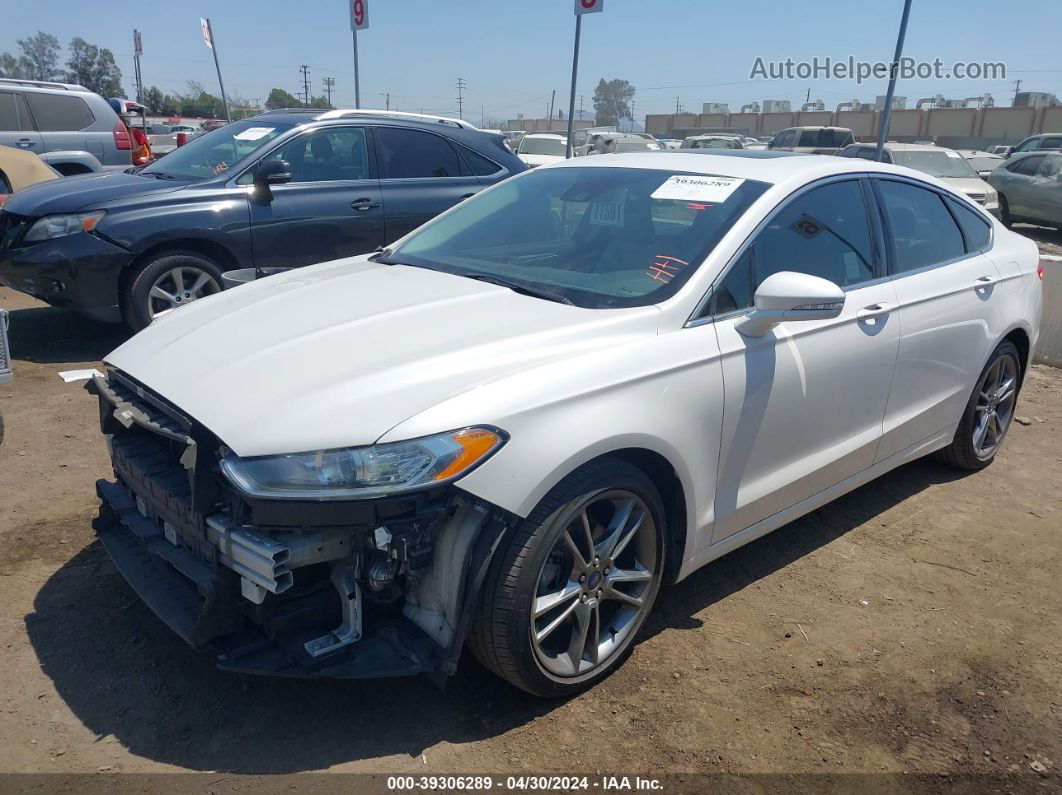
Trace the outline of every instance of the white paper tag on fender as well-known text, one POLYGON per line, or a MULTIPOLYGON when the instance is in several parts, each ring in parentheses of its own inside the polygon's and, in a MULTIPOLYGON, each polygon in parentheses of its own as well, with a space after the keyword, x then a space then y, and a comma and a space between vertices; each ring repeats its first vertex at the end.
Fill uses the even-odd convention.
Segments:
POLYGON ((651 199, 677 200, 716 203, 725 202, 736 189, 742 185, 745 180, 741 178, 689 175, 676 175, 670 177, 651 194, 651 199))

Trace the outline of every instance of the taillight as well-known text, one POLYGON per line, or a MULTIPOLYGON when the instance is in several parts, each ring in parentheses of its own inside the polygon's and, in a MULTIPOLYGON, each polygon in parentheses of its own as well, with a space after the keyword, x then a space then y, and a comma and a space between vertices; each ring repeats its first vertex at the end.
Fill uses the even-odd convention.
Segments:
POLYGON ((1045 269, 1044 262, 1041 258, 1038 262, 1036 273, 1039 279, 1043 280, 1045 273, 1045 269))
POLYGON ((131 150, 132 147, 129 132, 122 120, 117 120, 112 132, 117 150, 131 150))

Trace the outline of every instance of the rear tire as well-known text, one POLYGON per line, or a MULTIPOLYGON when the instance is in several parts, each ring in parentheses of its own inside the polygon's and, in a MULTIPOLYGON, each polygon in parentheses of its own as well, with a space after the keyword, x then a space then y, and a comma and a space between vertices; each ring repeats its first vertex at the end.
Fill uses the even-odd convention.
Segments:
POLYGON ((1015 415, 1017 395, 1021 379, 1021 359, 1016 346, 1006 339, 996 348, 978 379, 951 444, 937 453, 937 458, 955 467, 975 471, 989 466, 999 451, 1015 415))
POLYGON ((171 311, 201 298, 220 292, 222 288, 222 268, 212 259, 195 251, 172 249, 155 254, 136 268, 123 282, 120 298, 123 321, 134 332, 140 331, 166 311, 171 311))
POLYGON ((592 686, 619 667, 632 650, 634 640, 657 596, 665 568, 666 533, 664 505, 652 481, 640 470, 620 459, 604 458, 578 469, 555 486, 516 529, 506 548, 499 549, 490 567, 469 641, 471 651, 482 664, 517 687, 542 697, 566 697, 592 686))
POLYGON ((1014 222, 1009 210, 1009 205, 1005 197, 1001 193, 998 198, 1000 209, 1000 221, 1008 229, 1012 228, 1014 222))

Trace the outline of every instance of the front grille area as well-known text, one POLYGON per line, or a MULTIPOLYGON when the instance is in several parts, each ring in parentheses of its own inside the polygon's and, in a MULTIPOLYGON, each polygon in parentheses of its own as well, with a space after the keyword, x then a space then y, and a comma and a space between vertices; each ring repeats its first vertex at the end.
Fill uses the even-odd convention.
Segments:
POLYGON ((983 206, 986 202, 986 194, 982 193, 972 193, 967 195, 971 200, 983 206))
POLYGON ((92 390, 99 396, 102 431, 109 436, 112 464, 120 485, 129 490, 141 515, 157 524, 172 545, 183 548, 212 567, 217 567, 216 547, 207 541, 205 517, 216 510, 218 496, 213 474, 217 443, 214 437, 149 390, 123 374, 113 371, 107 377, 93 379, 92 390))

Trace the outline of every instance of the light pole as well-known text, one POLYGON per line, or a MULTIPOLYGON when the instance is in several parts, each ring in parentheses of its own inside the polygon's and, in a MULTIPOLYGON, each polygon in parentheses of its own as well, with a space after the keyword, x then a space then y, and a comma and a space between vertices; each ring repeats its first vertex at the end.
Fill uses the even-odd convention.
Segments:
POLYGON ((899 67, 899 63, 902 53, 908 23, 912 0, 905 0, 903 12, 893 61, 890 65, 890 78, 884 105, 876 149, 875 160, 882 161, 883 157, 883 150, 887 137, 899 67))
POLYGON ((386 105, 385 109, 389 111, 390 105, 390 96, 389 92, 376 92, 381 96, 385 97, 385 101, 386 105))

